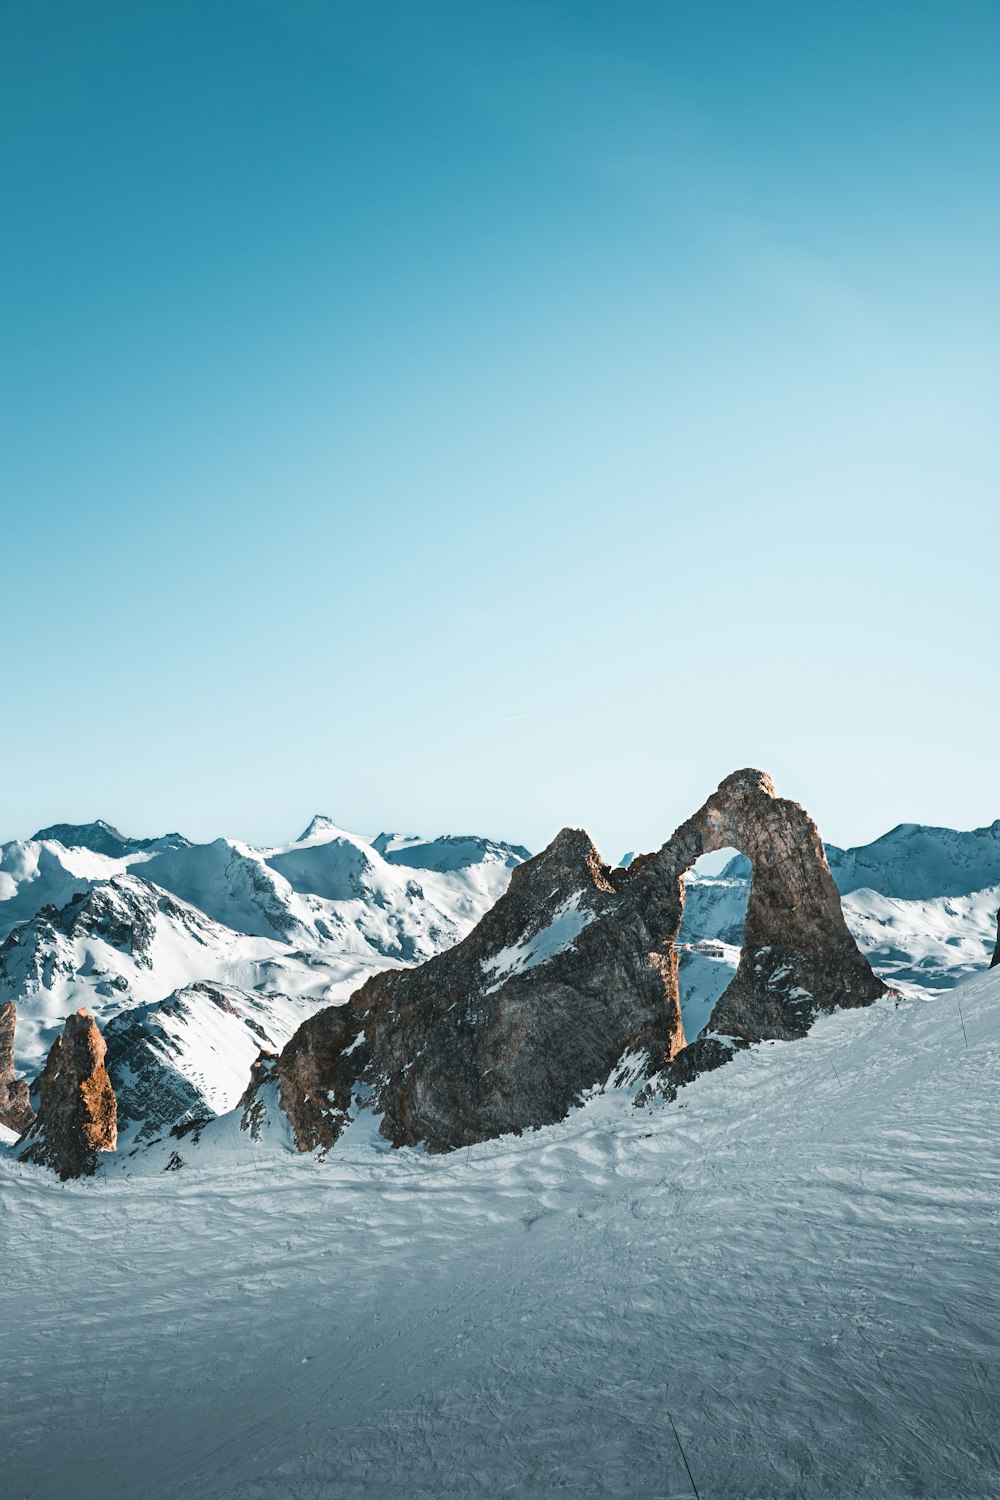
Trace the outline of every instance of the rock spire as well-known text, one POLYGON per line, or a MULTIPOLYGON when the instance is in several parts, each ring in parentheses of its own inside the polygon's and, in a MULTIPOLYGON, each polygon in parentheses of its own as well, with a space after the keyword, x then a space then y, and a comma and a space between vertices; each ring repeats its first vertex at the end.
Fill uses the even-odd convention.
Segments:
POLYGON ((16 1077, 14 1067, 14 1038, 16 1023, 16 1008, 12 1001, 0 1006, 0 1123, 22 1135, 34 1120, 34 1113, 30 1105, 28 1083, 16 1077))
POLYGON ((117 1142, 117 1109, 115 1096, 104 1064, 106 1049, 104 1039, 94 1019, 82 1008, 67 1018, 63 1031, 52 1046, 40 1080, 41 1100, 38 1115, 24 1137, 21 1159, 52 1167, 62 1179, 91 1175, 96 1171, 98 1151, 114 1150, 117 1142))

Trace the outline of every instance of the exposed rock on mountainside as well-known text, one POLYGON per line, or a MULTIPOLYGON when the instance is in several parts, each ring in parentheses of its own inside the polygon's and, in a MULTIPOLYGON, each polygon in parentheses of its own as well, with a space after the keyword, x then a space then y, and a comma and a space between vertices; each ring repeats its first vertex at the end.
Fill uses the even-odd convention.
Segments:
POLYGON ((34 1114, 29 1101, 29 1091, 27 1082, 14 1076, 14 1038, 16 1022, 16 1008, 12 1002, 0 1006, 0 1123, 21 1134, 28 1129, 34 1119, 34 1114))
POLYGON ((40 830, 33 837, 33 841, 56 841, 68 847, 82 847, 107 856, 118 858, 145 850, 189 846, 189 841, 176 832, 156 838, 137 839, 121 834, 118 829, 101 819, 92 823, 80 825, 72 824, 56 824, 40 830))
POLYGON ((1000 964, 1000 911, 997 912, 997 940, 993 955, 991 960, 990 967, 994 967, 1000 964))
POLYGON ((40 1080, 41 1101, 38 1115, 21 1142, 26 1146, 20 1159, 52 1167, 63 1179, 94 1174, 99 1151, 114 1150, 117 1142, 117 1112, 115 1096, 104 1063, 107 1046, 94 1020, 82 1009, 67 1018, 63 1033, 53 1045, 40 1080))
POLYGON ((734 1044, 804 1035, 817 1011, 870 1004, 884 991, 846 927, 816 826, 799 805, 777 798, 769 778, 759 771, 734 772, 660 850, 619 869, 605 866, 585 833, 565 829, 542 854, 515 870, 507 892, 461 944, 416 969, 375 975, 352 997, 349 1007, 322 1011, 304 1023, 274 1063, 262 1065, 245 1099, 250 1121, 264 1081, 272 1078, 301 1150, 334 1145, 355 1107, 364 1104, 382 1114, 381 1132, 395 1145, 422 1143, 437 1152, 561 1119, 586 1090, 603 1084, 620 1064, 648 1075, 672 1064, 677 1075, 667 1086, 725 1060, 734 1044), (701 855, 730 845, 744 850, 755 867, 743 954, 737 973, 712 1014, 712 1029, 735 1042, 710 1039, 684 1053, 675 946, 684 902, 684 874, 701 855))
POLYGON ((131 1008, 113 1017, 105 1027, 106 1067, 117 1097, 119 1144, 143 1144, 175 1125, 220 1114, 235 1106, 245 1089, 247 1075, 261 1049, 275 1050, 286 1043, 307 1012, 302 1003, 282 995, 263 995, 232 986, 200 982, 178 990, 164 1000, 131 1008))

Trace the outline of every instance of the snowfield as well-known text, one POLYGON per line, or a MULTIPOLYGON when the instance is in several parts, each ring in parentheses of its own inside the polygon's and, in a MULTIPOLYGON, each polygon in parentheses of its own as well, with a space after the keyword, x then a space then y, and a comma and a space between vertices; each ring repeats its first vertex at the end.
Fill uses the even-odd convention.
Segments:
POLYGON ((592 1097, 564 1124, 440 1158, 390 1149, 360 1121, 324 1163, 294 1153, 279 1129, 254 1144, 231 1114, 209 1125, 197 1146, 187 1137, 111 1159, 98 1179, 67 1184, 0 1151, 0 1251, 3 1257, 4 1355, 0 1375, 4 1496, 35 1500, 71 1493, 79 1500, 338 1500, 343 1497, 547 1495, 684 1498, 695 1493, 670 1423, 672 1418, 701 1500, 865 1496, 968 1500, 1000 1494, 1000 1166, 1000 971, 991 971, 934 998, 907 998, 821 1019, 805 1041, 756 1047, 682 1091, 676 1103, 636 1110, 621 1090, 592 1097))

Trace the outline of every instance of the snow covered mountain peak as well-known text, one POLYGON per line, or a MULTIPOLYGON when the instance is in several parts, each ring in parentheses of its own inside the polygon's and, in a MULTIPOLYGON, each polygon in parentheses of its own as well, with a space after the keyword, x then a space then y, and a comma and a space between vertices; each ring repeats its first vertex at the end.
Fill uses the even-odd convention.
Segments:
POLYGON ((357 840, 357 836, 349 833, 327 815, 316 814, 302 833, 293 842, 297 845, 318 841, 323 841, 339 837, 357 840))
POLYGON ((372 842, 372 846, 388 863, 442 872, 457 870, 479 864, 497 862, 510 869, 530 858, 530 853, 525 847, 470 835, 444 835, 430 841, 419 836, 382 832, 372 842))
POLYGON ((961 897, 1000 883, 1000 819, 989 825, 965 831, 912 823, 901 824, 868 845, 845 850, 828 844, 827 854, 836 883, 844 895, 864 887, 885 896, 911 900, 938 897, 961 897))

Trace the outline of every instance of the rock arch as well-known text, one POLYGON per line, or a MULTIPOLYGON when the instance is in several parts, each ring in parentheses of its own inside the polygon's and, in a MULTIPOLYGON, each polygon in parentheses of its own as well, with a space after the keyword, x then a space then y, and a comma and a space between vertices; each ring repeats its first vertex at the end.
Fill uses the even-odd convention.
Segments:
POLYGON ((677 884, 680 913, 663 937, 675 944, 684 903, 684 875, 701 855, 732 846, 750 858, 752 874, 741 958, 737 973, 715 1006, 709 1023, 711 1031, 746 1042, 768 1039, 790 1039, 804 1035, 817 1012, 868 1005, 887 989, 860 952, 848 928, 816 823, 799 804, 777 797, 771 778, 763 772, 746 768, 727 777, 703 805, 656 853, 645 857, 639 866, 661 866, 677 884))

